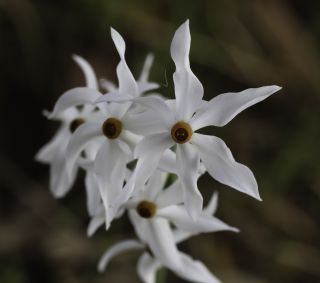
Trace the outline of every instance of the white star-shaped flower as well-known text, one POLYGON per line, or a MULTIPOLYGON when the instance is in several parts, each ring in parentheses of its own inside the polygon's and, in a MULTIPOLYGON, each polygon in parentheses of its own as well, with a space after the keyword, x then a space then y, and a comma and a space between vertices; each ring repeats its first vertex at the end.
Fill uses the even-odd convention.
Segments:
MULTIPOLYGON (((203 201, 196 182, 199 165, 201 160, 209 174, 218 181, 248 195, 260 200, 257 183, 251 170, 247 167, 235 161, 230 150, 221 138, 195 133, 200 129, 207 126, 224 126, 243 110, 265 99, 282 88, 274 85, 257 88, 248 89, 238 93, 226 93, 219 95, 208 101, 203 101, 203 86, 191 70, 189 60, 189 55, 191 40, 188 20, 177 29, 171 44, 171 55, 176 67, 173 77, 176 100, 166 101, 153 96, 140 98, 120 97, 112 96, 99 98, 97 102, 112 101, 121 103, 131 101, 138 103, 152 110, 155 114, 155 124, 161 122, 161 126, 153 127, 149 121, 148 133, 135 149, 135 155, 138 159, 137 167, 131 181, 126 186, 127 195, 139 188, 156 169, 163 152, 176 145, 176 159, 178 174, 183 186, 185 203, 191 216, 195 219, 201 211, 203 201)), ((144 113, 142 113, 141 121, 144 113)))

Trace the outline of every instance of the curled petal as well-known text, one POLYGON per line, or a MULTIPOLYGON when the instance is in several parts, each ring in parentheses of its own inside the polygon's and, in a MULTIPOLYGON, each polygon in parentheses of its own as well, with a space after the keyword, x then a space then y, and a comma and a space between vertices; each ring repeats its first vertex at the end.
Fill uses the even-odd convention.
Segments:
POLYGON ((99 186, 100 194, 105 208, 106 224, 106 228, 108 229, 112 220, 118 213, 119 207, 113 210, 109 207, 113 204, 115 199, 122 190, 123 185, 125 176, 127 159, 127 155, 123 152, 120 146, 118 141, 112 141, 106 140, 98 152, 94 166, 94 170, 99 186))
POLYGON ((66 125, 62 125, 57 132, 53 138, 38 151, 35 157, 35 160, 39 162, 46 163, 50 163, 55 157, 57 150, 64 144, 65 140, 69 138, 70 134, 68 127, 66 125))
POLYGON ((70 90, 66 92, 61 96, 59 98, 56 103, 52 113, 51 113, 49 117, 50 119, 58 117, 60 113, 71 107, 75 106, 89 104, 93 104, 101 95, 102 97, 101 93, 96 90, 90 88, 84 87, 79 87, 70 90))
POLYGON ((73 55, 72 57, 74 61, 78 64, 84 74, 86 82, 86 86, 89 88, 98 89, 98 85, 96 76, 94 71, 90 64, 83 58, 77 55, 73 55))
POLYGON ((198 172, 200 164, 200 160, 199 155, 193 145, 186 143, 186 144, 177 146, 177 153, 178 175, 180 178, 184 194, 184 201, 188 211, 191 217, 195 220, 202 210, 203 200, 202 196, 197 186, 198 172))
POLYGON ((103 272, 106 268, 110 261, 116 256, 126 251, 131 250, 139 250, 144 248, 145 246, 141 243, 135 240, 127 240, 118 243, 109 248, 102 256, 99 261, 98 266, 98 270, 99 272, 103 272))
POLYGON ((258 186, 254 176, 250 169, 244 165, 235 161, 230 150, 220 138, 213 136, 194 134, 192 140, 192 141, 199 149, 201 159, 209 173, 214 179, 239 191, 247 194, 259 200, 261 200, 259 195, 258 186))
POLYGON ((174 237, 168 221, 164 219, 158 218, 154 218, 149 220, 143 220, 147 221, 146 226, 148 237, 146 240, 146 242, 150 248, 155 257, 165 266, 173 270, 182 268, 181 263, 182 265, 181 259, 175 243, 174 237))
POLYGON ((189 56, 191 41, 189 26, 189 22, 188 20, 178 28, 175 34, 171 44, 171 55, 174 62, 176 66, 176 70, 173 76, 175 89, 175 94, 177 103, 176 105, 178 114, 180 119, 188 121, 192 116, 195 111, 202 105, 203 90, 203 86, 197 78, 190 69, 189 56))
POLYGON ((89 123, 89 122, 82 125, 75 131, 70 140, 66 150, 66 168, 68 175, 69 176, 70 176, 76 161, 79 156, 81 152, 91 140, 92 139, 101 135, 102 135, 101 127, 99 124, 93 123, 89 123))
POLYGON ((121 59, 124 59, 126 46, 125 43, 124 39, 122 37, 115 29, 111 28, 111 36, 117 50, 121 59))
POLYGON ((132 97, 134 97, 138 96, 138 89, 137 84, 129 68, 123 58, 118 65, 117 68, 117 75, 119 82, 119 94, 123 94, 128 95, 132 97))
POLYGON ((194 115, 191 122, 194 130, 207 126, 211 125, 216 126, 224 126, 229 122, 238 114, 247 108, 267 98, 274 93, 280 90, 281 87, 274 85, 270 86, 266 86, 258 88, 252 88, 236 93, 225 93, 217 96, 212 99, 194 115))

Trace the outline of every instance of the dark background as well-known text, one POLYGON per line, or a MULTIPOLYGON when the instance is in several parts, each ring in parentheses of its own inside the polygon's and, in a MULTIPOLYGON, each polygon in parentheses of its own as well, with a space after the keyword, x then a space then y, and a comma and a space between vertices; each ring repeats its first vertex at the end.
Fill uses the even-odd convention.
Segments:
MULTIPOLYGON (((0 221, 0 283, 38 282, 83 283, 116 282, 140 282, 134 269, 139 253, 128 253, 116 258, 103 275, 96 273, 96 264, 100 256, 109 245, 134 234, 127 219, 115 222, 108 234, 102 229, 91 239, 87 239, 85 231, 88 220, 85 209, 85 197, 81 178, 65 200, 54 200, 48 190, 48 167, 34 162, 33 158, 38 149, 52 137, 58 125, 45 119, 41 114, 42 108, 51 110, 58 96, 72 87, 85 85, 82 73, 71 59, 72 54, 78 54, 90 61, 99 76, 115 80, 115 68, 119 59, 110 37, 109 27, 113 26, 123 35, 127 44, 127 61, 134 74, 139 75, 145 55, 151 51, 155 54, 155 61, 150 78, 165 85, 168 77, 168 87, 163 86, 161 92, 172 98, 172 73, 174 68, 169 51, 170 42, 177 27, 189 17, 192 37, 191 60, 192 69, 204 86, 206 99, 226 91, 239 91, 249 87, 276 84, 282 86, 283 90, 241 114, 225 128, 210 128, 209 132, 223 138, 231 149, 236 159, 252 168, 257 179, 263 199, 262 203, 219 184, 207 176, 203 177, 199 184, 204 195, 209 196, 213 190, 219 190, 220 200, 218 216, 241 230, 241 234, 221 233, 197 236, 182 244, 181 249, 201 260, 223 281, 229 283, 306 283, 320 282, 320 205, 319 148, 320 48, 320 1, 277 0, 260 1, 212 0, 202 1, 100 0, 0 0, 0 221)), ((184 282, 169 272, 163 271, 158 282, 184 282)))

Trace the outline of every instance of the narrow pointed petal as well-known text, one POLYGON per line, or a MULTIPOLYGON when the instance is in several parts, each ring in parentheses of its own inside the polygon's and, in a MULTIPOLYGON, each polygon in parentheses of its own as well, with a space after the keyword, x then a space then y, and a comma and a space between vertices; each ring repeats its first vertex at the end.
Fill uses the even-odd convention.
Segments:
POLYGON ((206 215, 210 216, 215 214, 218 206, 218 193, 216 192, 214 192, 211 197, 207 205, 204 209, 203 211, 206 215))
POLYGON ((102 88, 108 92, 113 92, 117 90, 117 86, 111 81, 107 79, 101 79, 100 78, 99 83, 101 87, 102 88))
POLYGON ((185 120, 190 119, 193 114, 201 105, 203 94, 203 86, 197 78, 190 69, 189 56, 191 41, 189 26, 189 22, 188 20, 178 28, 175 34, 171 44, 171 55, 174 62, 176 66, 176 70, 173 76, 175 89, 175 93, 177 104, 177 111, 180 119, 185 120))
POLYGON ((193 134, 192 141, 199 149, 201 159, 209 173, 214 179, 239 191, 249 195, 259 200, 261 200, 259 195, 258 186, 254 176, 250 169, 246 166, 235 161, 230 150, 226 145, 223 140, 217 137, 197 134, 193 134))
POLYGON ((129 68, 123 58, 118 65, 117 68, 117 75, 119 82, 119 92, 120 96, 122 94, 129 95, 130 97, 134 97, 138 96, 138 89, 137 84, 129 68))
POLYGON ((177 153, 178 175, 180 179, 182 186, 184 194, 184 201, 188 211, 189 215, 195 220, 200 214, 202 210, 203 200, 202 196, 197 186, 198 172, 200 164, 200 160, 199 155, 193 145, 186 143, 186 144, 177 146, 177 153))
POLYGON ((274 93, 282 89, 281 87, 274 85, 270 86, 266 86, 258 88, 251 88, 240 92, 234 93, 225 93, 217 96, 212 99, 201 109, 194 115, 191 122, 194 130, 207 126, 211 125, 216 126, 223 126, 230 122, 234 117, 247 108, 267 98, 274 93))
POLYGON ((77 55, 73 55, 72 57, 75 62, 76 62, 81 69, 85 77, 86 82, 86 86, 89 88, 98 89, 98 85, 96 76, 94 71, 88 61, 87 61, 83 58, 77 55))
POLYGON ((116 197, 122 190, 123 185, 125 176, 127 157, 119 145, 118 141, 114 141, 106 140, 98 152, 94 166, 94 171, 96 174, 99 186, 100 194, 105 208, 106 220, 106 226, 108 230, 111 222, 118 213, 118 208, 111 211, 110 206, 113 204, 116 197))
POLYGON ((101 95, 102 97, 101 93, 96 90, 90 88, 84 87, 77 87, 79 88, 74 88, 66 92, 61 96, 59 98, 56 103, 52 113, 50 114, 49 118, 51 119, 57 117, 60 113, 64 111, 70 107, 87 104, 93 104, 101 95))
POLYGON ((151 53, 149 53, 146 57, 143 67, 142 71, 139 78, 139 82, 147 82, 149 78, 150 70, 152 66, 154 59, 154 55, 151 53))
POLYGON ((212 274, 203 263, 197 260, 193 260, 190 256, 184 253, 180 252, 179 251, 179 255, 181 259, 183 268, 179 269, 172 269, 172 271, 178 275, 180 277, 184 279, 192 282, 205 283, 221 283, 221 281, 212 274))
POLYGON ((110 261, 116 256, 126 251, 133 250, 139 250, 144 248, 145 246, 141 243, 135 240, 127 240, 118 243, 110 247, 102 256, 99 261, 98 266, 98 270, 99 272, 103 272, 106 268, 110 261))
POLYGON ((98 214, 91 219, 87 228, 87 235, 88 237, 92 237, 97 230, 104 224, 105 220, 104 211, 103 211, 99 214, 98 214))
POLYGON ((140 257, 138 261, 137 268, 138 274, 141 280, 145 283, 156 283, 156 274, 157 272, 162 266, 160 262, 152 257, 147 253, 143 253, 141 257, 140 257))
POLYGON ((138 91, 139 95, 143 95, 142 94, 149 91, 154 90, 160 87, 159 84, 152 82, 137 82, 138 91))
POLYGON ((68 176, 70 176, 76 161, 79 156, 81 152, 91 140, 92 139, 94 138, 102 135, 101 124, 91 123, 88 122, 80 126, 74 133, 71 137, 66 150, 66 169, 68 173, 68 176))
POLYGON ((158 218, 154 218, 149 220, 143 220, 147 221, 146 228, 147 228, 148 238, 145 240, 154 255, 162 264, 171 269, 182 269, 181 263, 182 264, 177 247, 176 246, 172 232, 168 221, 164 219, 158 218))
POLYGON ((238 229, 230 226, 218 219, 218 218, 201 213, 195 221, 191 219, 185 207, 181 206, 174 205, 159 209, 157 213, 157 217, 162 217, 172 222, 176 227, 180 229, 191 233, 194 235, 201 233, 215 232, 220 231, 231 231, 238 232, 238 229))
POLYGON ((115 29, 111 28, 111 36, 117 50, 121 59, 124 59, 126 46, 124 39, 122 37, 115 29))

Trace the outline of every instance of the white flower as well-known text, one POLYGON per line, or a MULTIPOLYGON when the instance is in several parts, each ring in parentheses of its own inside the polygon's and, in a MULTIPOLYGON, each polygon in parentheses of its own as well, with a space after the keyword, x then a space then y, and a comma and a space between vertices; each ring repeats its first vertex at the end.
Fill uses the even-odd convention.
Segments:
MULTIPOLYGON (((215 97, 209 101, 203 101, 203 86, 191 70, 189 60, 189 55, 191 40, 188 20, 177 29, 171 44, 171 55, 176 67, 176 71, 173 76, 176 100, 166 102, 156 97, 131 98, 127 97, 121 98, 114 96, 99 98, 98 102, 107 101, 122 102, 130 100, 143 105, 154 111, 156 119, 160 118, 161 126, 157 126, 155 131, 151 122, 148 128, 148 133, 135 149, 135 157, 139 158, 135 173, 125 188, 129 192, 134 191, 144 183, 156 168, 164 150, 176 145, 178 175, 183 185, 184 195, 184 201, 191 216, 195 219, 201 211, 203 201, 196 182, 199 165, 201 160, 209 174, 218 181, 248 195, 260 200, 257 183, 251 170, 247 167, 235 161, 230 150, 220 138, 196 133, 200 129, 207 126, 224 126, 243 110, 263 100, 282 88, 275 86, 268 86, 252 89, 248 89, 238 93, 225 93, 215 97)), ((142 113, 141 121, 144 114, 142 113)), ((159 120, 155 122, 159 124, 159 120)))
POLYGON ((174 183, 171 187, 161 191, 164 181, 165 175, 157 172, 149 181, 140 199, 136 197, 134 201, 126 205, 131 208, 129 214, 139 240, 127 240, 114 245, 106 251, 99 261, 98 268, 102 272, 113 257, 125 251, 138 249, 145 251, 139 259, 137 269, 139 275, 143 282, 148 283, 154 283, 157 270, 163 266, 167 267, 179 276, 187 280, 191 281, 207 283, 212 282, 220 282, 201 262, 193 260, 191 257, 181 252, 177 249, 176 245, 194 235, 204 232, 211 232, 224 230, 239 231, 212 216, 216 211, 217 203, 217 196, 215 193, 209 203, 202 213, 197 222, 190 219, 182 206, 176 205, 173 203, 180 203, 182 199, 178 189, 179 182, 174 183), (173 231, 169 226, 169 218, 178 228, 173 231))
MULTIPOLYGON (((55 197, 63 197, 71 188, 74 182, 78 168, 74 167, 69 177, 68 175, 67 177, 65 163, 66 147, 74 131, 82 124, 93 119, 92 112, 94 108, 92 105, 87 105, 80 109, 72 105, 67 105, 55 115, 49 114, 46 115, 61 122, 61 125, 57 132, 50 142, 49 142, 40 149, 36 156, 36 160, 50 165, 50 190, 55 197)), ((86 91, 94 91, 97 87, 97 80, 94 71, 87 61, 78 56, 74 55, 73 58, 82 70, 85 76, 87 87, 76 88, 66 92, 63 96, 68 96, 72 93, 76 93, 86 91)), ((86 149, 86 156, 89 158, 95 155, 95 146, 93 145, 86 149)), ((94 97, 96 100, 97 96, 94 97)))
MULTIPOLYGON (((71 177, 74 166, 76 166, 82 151, 86 148, 87 144, 97 140, 100 145, 93 164, 93 171, 96 177, 102 200, 105 207, 106 227, 108 228, 115 214, 110 214, 108 210, 114 199, 122 189, 124 181, 125 172, 127 163, 133 159, 133 153, 136 143, 142 138, 134 134, 136 126, 140 123, 133 118, 132 102, 121 104, 113 103, 97 105, 100 111, 94 113, 96 118, 94 122, 83 124, 76 130, 71 138, 66 151, 66 168, 67 172, 71 177)), ((121 59, 117 67, 117 74, 119 82, 119 86, 117 89, 113 88, 107 96, 112 94, 120 97, 124 95, 128 95, 132 97, 138 97, 143 94, 141 92, 158 86, 156 84, 147 82, 147 73, 150 68, 150 56, 147 60, 140 83, 136 82, 125 60, 125 43, 119 33, 112 29, 111 32, 112 37, 121 59)), ((91 103, 103 94, 91 91, 87 97, 85 92, 74 94, 71 99, 71 96, 62 98, 57 104, 54 112, 58 113, 67 105, 73 104, 77 105, 81 102, 91 103)), ((163 160, 164 167, 173 170, 170 160, 174 160, 174 152, 167 151, 166 156, 163 160)))

